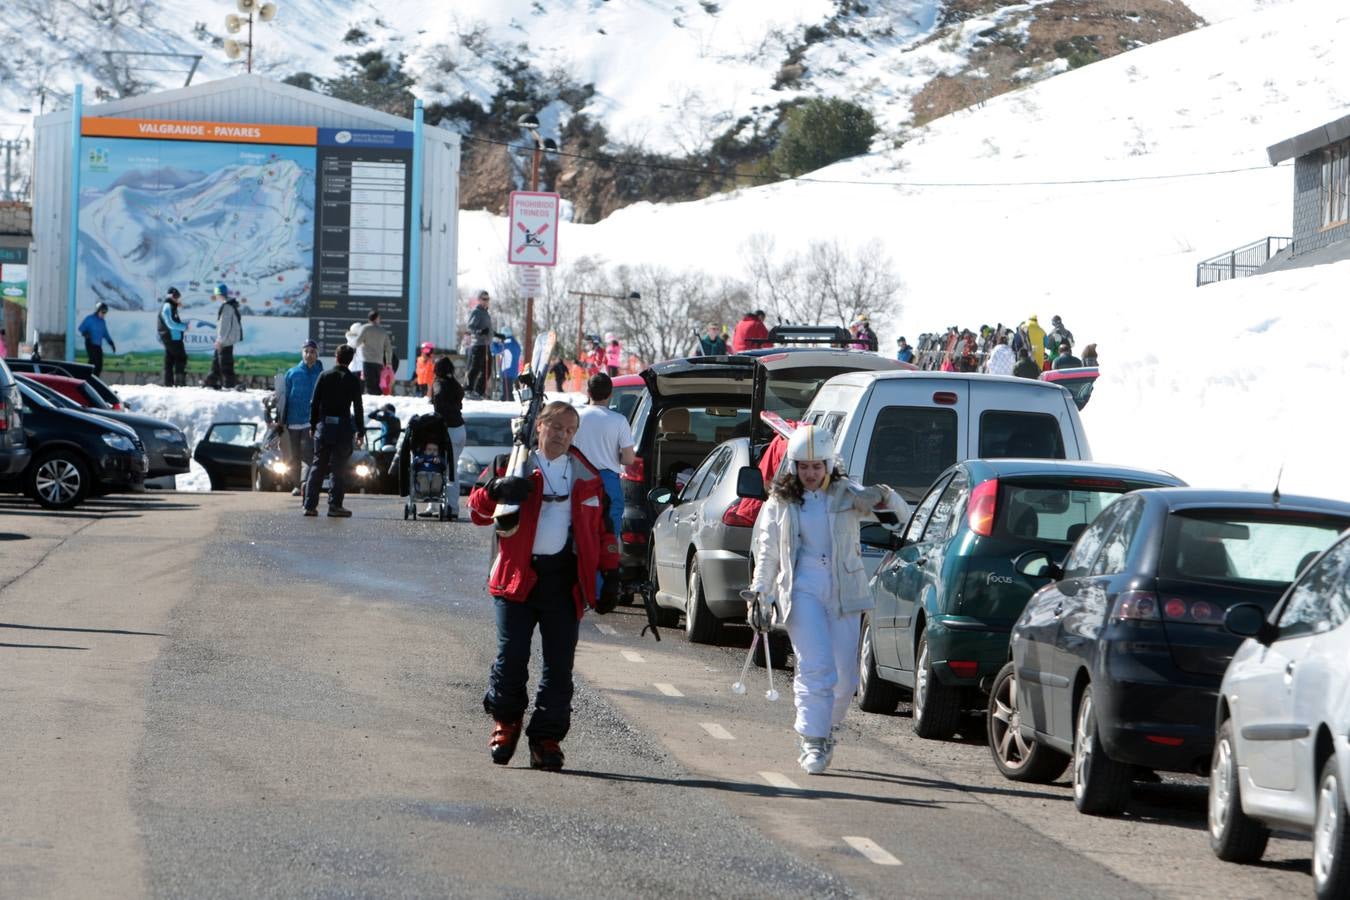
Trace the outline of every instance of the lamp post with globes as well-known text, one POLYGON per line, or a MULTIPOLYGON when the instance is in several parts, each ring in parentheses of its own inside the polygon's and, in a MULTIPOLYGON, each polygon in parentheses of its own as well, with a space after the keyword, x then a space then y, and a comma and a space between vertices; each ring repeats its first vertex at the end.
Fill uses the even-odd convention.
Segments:
POLYGON ((577 360, 583 357, 585 335, 584 328, 584 314, 586 298, 597 298, 621 301, 636 301, 642 299, 639 291, 632 291, 625 295, 613 295, 604 293, 569 290, 568 294, 579 297, 577 360))
POLYGON ((230 38, 225 39, 223 44, 226 55, 231 59, 238 59, 246 47, 246 71, 251 73, 253 53, 253 25, 255 18, 260 22, 272 21, 278 11, 275 3, 256 0, 236 0, 237 9, 243 16, 232 13, 226 16, 226 30, 231 34, 238 34, 243 28, 247 27, 247 39, 243 42, 230 38))
MULTIPOLYGON (((538 131, 540 124, 536 115, 532 113, 525 113, 519 117, 516 124, 529 135, 533 143, 530 180, 530 192, 538 192, 539 172, 543 152, 557 150, 557 143, 551 138, 542 138, 538 131)), ((525 330, 525 353, 533 353, 534 300, 533 290, 529 290, 526 301, 525 330)))

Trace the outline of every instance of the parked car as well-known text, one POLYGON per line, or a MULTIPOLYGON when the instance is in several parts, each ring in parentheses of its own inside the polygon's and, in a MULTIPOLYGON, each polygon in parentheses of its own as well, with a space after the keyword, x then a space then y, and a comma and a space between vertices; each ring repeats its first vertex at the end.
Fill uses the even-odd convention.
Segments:
POLYGON ((70 392, 81 389, 85 383, 66 376, 52 375, 18 375, 18 379, 27 384, 58 408, 79 410, 127 425, 135 431, 147 454, 149 467, 147 477, 154 478, 186 474, 190 468, 186 434, 171 422, 144 415, 94 406, 85 407, 71 398, 70 392))
POLYGON ((148 463, 145 451, 132 429, 122 424, 80 411, 57 408, 29 385, 18 383, 22 398, 22 424, 31 458, 24 470, 0 478, 0 491, 21 492, 33 498, 46 509, 69 510, 91 496, 143 489, 148 463))
MULTIPOLYGON (((119 410, 126 409, 126 405, 111 387, 98 376, 94 374, 94 368, 91 364, 56 360, 38 360, 11 358, 5 361, 14 373, 35 374, 55 374, 75 378, 87 384, 92 392, 100 399, 103 406, 119 410)), ((91 403, 82 403, 82 405, 96 405, 91 403)))
MULTIPOLYGON (((253 422, 214 422, 194 449, 193 458, 206 470, 212 490, 280 490, 291 485, 294 478, 280 448, 280 437, 268 426, 253 422)), ((345 485, 349 493, 367 492, 380 489, 381 473, 373 452, 364 446, 356 448, 348 460, 345 485)), ((381 429, 376 426, 366 429, 366 441, 377 439, 381 429)))
MULTIPOLYGON (((1169 474, 1084 461, 1007 459, 975 460, 955 464, 940 475, 917 506, 902 536, 903 545, 884 558, 871 583, 876 607, 864 617, 859 652, 861 679, 857 702, 865 712, 894 712, 903 688, 913 690, 913 732, 924 738, 948 738, 956 731, 963 711, 987 706, 980 684, 990 682, 1007 661, 1009 633, 1033 592, 1047 582, 1043 574, 1018 571, 1018 562, 1031 551, 1042 551, 1058 562, 1095 516, 1127 492, 1142 488, 1183 485, 1169 474)), ((889 532, 873 528, 868 542, 884 545, 893 542, 889 532)))
MULTIPOLYGON (((791 420, 799 419, 822 384, 839 373, 897 368, 899 362, 861 351, 783 347, 732 356, 694 357, 657 363, 641 373, 646 387, 631 417, 637 460, 621 474, 625 506, 621 529, 621 577, 632 589, 645 580, 650 570, 650 530, 658 512, 649 495, 659 485, 677 492, 716 446, 735 437, 752 437, 752 422, 759 423, 758 412, 768 410, 791 420)), ((767 432, 757 423, 754 430, 757 443, 767 442, 767 432)))
MULTIPOLYGON (((1019 378, 969 373, 919 371, 859 372, 836 376, 822 386, 802 418, 834 434, 836 452, 848 476, 864 484, 888 483, 911 505, 916 504, 942 472, 958 461, 977 458, 1091 459, 1091 451, 1078 412, 1067 392, 1055 384, 1019 378)), ((864 562, 870 574, 875 571, 885 553, 883 547, 864 545, 864 562)))
POLYGON ((480 474, 490 466, 497 455, 509 453, 514 441, 512 429, 513 416, 509 414, 488 412, 464 412, 466 431, 465 446, 458 451, 457 472, 459 491, 460 495, 468 495, 480 474))
POLYGON ((645 387, 645 383, 640 374, 616 376, 612 379, 613 389, 609 403, 609 408, 618 411, 626 418, 630 418, 645 387))
POLYGON ((1318 898, 1350 897, 1350 618, 1350 534, 1344 534, 1329 550, 1308 565, 1268 617, 1263 606, 1241 603, 1230 607, 1224 619, 1228 631, 1245 638, 1224 674, 1217 704, 1217 735, 1210 771, 1208 824, 1212 849, 1223 860, 1253 863, 1263 855, 1272 827, 1311 834, 1314 891, 1318 898))
POLYGON ((4 362, 0 359, 0 478, 19 474, 25 470, 31 459, 31 451, 28 446, 22 419, 23 403, 17 382, 4 362))
POLYGON ((651 541, 656 604, 665 616, 661 624, 675 627, 683 613, 686 639, 695 643, 715 643, 721 634, 723 619, 743 620, 747 607, 739 592, 749 584, 751 531, 755 521, 740 514, 736 477, 741 467, 749 465, 750 439, 742 436, 716 446, 678 493, 665 486, 655 488, 651 500, 655 507, 663 507, 652 528, 651 541))
POLYGON ((1098 377, 1098 366, 1076 367, 1045 371, 1039 376, 1041 380, 1057 384, 1069 391, 1077 408, 1081 410, 1087 405, 1092 394, 1094 384, 1098 377))
POLYGON ((1222 675, 1240 640, 1222 627, 1226 609, 1240 603, 1254 603, 1270 611, 1310 557, 1324 551, 1350 523, 1350 504, 1310 497, 1183 488, 1160 488, 1136 491, 1106 508, 1074 544, 1061 569, 1047 552, 1033 551, 1018 564, 1023 573, 1049 575, 1054 581, 1034 594, 1012 630, 1010 670, 1017 678, 1009 715, 1016 718, 1023 739, 1043 745, 1036 751, 1072 755, 1073 800, 1080 812, 1101 814, 1118 812, 1125 806, 1137 769, 1206 772, 1214 747, 1216 705, 1222 675))

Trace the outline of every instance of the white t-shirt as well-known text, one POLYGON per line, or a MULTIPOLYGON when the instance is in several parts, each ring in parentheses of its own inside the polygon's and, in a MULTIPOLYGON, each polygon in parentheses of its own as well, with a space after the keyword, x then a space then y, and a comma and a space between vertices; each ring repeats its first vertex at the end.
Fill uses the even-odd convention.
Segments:
POLYGON ((551 555, 561 552, 567 545, 571 523, 571 500, 549 501, 547 496, 570 497, 571 484, 569 455, 565 453, 550 463, 541 451, 536 450, 533 455, 542 475, 545 499, 541 504, 532 551, 536 555, 551 555))
POLYGON ((589 404, 579 409, 580 424, 572 444, 597 468, 618 473, 622 471, 619 453, 621 449, 634 447, 635 442, 628 420, 621 414, 605 406, 589 404))

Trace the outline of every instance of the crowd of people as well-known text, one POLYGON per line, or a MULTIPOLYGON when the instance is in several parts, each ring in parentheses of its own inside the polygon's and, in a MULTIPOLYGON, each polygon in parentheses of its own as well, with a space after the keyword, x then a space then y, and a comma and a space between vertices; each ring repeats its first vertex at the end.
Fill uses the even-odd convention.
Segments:
POLYGON ((1084 345, 1081 356, 1074 353, 1075 337, 1058 315, 1052 317, 1050 330, 1046 331, 1040 324, 1037 315, 1032 315, 1012 329, 1000 323, 994 326, 982 325, 978 331, 951 326, 943 333, 922 333, 916 345, 911 346, 903 335, 897 341, 896 358, 925 370, 972 372, 1038 378, 1043 371, 1098 365, 1097 346, 1094 342, 1084 345))

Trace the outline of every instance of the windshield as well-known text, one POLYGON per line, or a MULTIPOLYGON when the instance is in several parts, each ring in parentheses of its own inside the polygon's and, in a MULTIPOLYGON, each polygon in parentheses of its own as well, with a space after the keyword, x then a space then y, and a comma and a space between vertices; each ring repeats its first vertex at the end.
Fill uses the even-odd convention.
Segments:
POLYGON ((55 409, 54 404, 49 401, 37 391, 36 391, 30 383, 20 382, 19 387, 25 401, 30 402, 36 407, 47 409, 55 409))
POLYGON ((511 419, 506 417, 474 419, 466 417, 465 423, 466 429, 465 446, 508 446, 512 444, 514 439, 511 429, 511 419))
POLYGON ((1285 583, 1293 581, 1310 560, 1331 545, 1350 520, 1328 515, 1293 511, 1189 510, 1170 514, 1166 527, 1159 570, 1160 576, 1225 581, 1259 581, 1285 583))
POLYGON ((67 409, 80 408, 79 404, 70 400, 49 387, 40 383, 22 379, 24 385, 54 406, 67 409))
POLYGON ((818 366, 789 369, 780 373, 770 372, 764 405, 766 410, 776 413, 786 419, 796 421, 800 419, 825 381, 836 375, 857 371, 857 366, 818 366))

